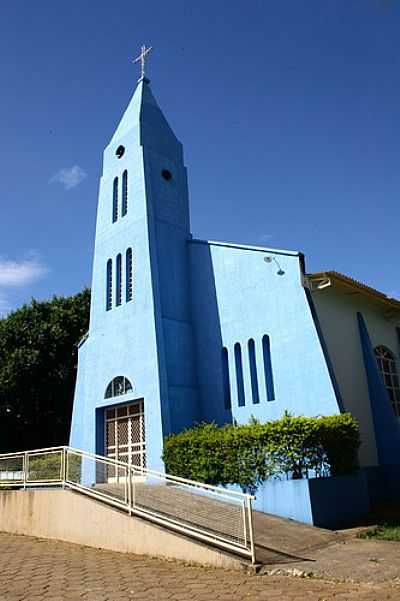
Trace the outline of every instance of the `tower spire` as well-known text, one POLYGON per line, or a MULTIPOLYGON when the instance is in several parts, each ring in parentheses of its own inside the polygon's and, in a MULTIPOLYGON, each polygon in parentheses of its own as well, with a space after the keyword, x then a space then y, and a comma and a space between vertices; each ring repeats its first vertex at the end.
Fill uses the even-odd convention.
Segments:
POLYGON ((135 63, 140 62, 141 68, 141 76, 139 80, 138 81, 146 80, 145 75, 145 59, 147 55, 152 49, 152 47, 150 47, 146 48, 145 44, 143 45, 142 45, 140 54, 131 62, 135 63))

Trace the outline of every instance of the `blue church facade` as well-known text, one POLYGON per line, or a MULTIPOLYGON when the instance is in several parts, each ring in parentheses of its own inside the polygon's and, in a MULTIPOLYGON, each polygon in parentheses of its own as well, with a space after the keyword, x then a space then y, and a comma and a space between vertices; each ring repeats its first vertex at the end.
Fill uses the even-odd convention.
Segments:
POLYGON ((163 437, 201 421, 246 423, 253 416, 262 421, 279 418, 286 410, 293 414, 313 416, 352 411, 360 421, 363 443, 360 456, 362 466, 376 469, 389 462, 389 458, 400 449, 400 430, 396 414, 400 399, 399 381, 391 371, 391 387, 385 386, 374 346, 388 348, 394 357, 390 367, 397 370, 400 344, 400 303, 334 272, 307 275, 302 253, 193 239, 190 227, 187 174, 182 149, 153 96, 147 79, 142 78, 105 152, 99 194, 93 272, 90 329, 80 347, 70 446, 161 470, 163 437))

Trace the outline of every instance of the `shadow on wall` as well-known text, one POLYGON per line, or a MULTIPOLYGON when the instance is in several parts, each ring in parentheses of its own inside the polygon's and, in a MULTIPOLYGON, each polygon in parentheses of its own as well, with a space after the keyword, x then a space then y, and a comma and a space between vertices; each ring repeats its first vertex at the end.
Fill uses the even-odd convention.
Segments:
POLYGON ((233 362, 228 357, 228 350, 223 347, 220 318, 218 306, 216 286, 210 246, 205 243, 189 243, 191 290, 191 301, 195 335, 197 374, 200 397, 200 416, 202 421, 214 421, 218 424, 232 423, 231 396, 230 380, 234 374, 229 374, 229 366, 233 362))

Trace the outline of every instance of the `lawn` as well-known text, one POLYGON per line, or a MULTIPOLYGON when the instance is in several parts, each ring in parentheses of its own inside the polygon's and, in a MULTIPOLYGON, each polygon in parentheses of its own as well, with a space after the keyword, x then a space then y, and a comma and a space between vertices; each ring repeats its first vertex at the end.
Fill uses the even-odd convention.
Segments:
POLYGON ((400 524, 380 524, 382 525, 375 526, 366 531, 360 533, 358 538, 369 539, 381 540, 392 541, 400 541, 400 524))

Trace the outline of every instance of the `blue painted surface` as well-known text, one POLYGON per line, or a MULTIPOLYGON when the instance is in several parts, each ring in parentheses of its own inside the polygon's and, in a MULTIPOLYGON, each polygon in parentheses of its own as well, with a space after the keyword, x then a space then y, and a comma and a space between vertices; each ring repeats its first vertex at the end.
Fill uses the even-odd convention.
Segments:
POLYGON ((235 420, 239 423, 247 423, 252 416, 262 421, 279 418, 287 410, 296 415, 338 414, 340 410, 321 343, 302 283, 301 259, 299 253, 196 240, 192 239, 188 242, 190 261, 190 279, 193 321, 196 334, 197 367, 202 419, 222 424, 235 420), (256 405, 252 401, 251 374, 248 353, 242 352, 244 388, 244 406, 239 405, 240 393, 237 384, 234 346, 240 342, 242 350, 247 348, 249 338, 255 340, 255 346, 260 402, 256 405), (262 338, 265 334, 269 337, 272 371, 274 378, 274 401, 268 402, 268 394, 264 373, 262 338), (228 351, 231 393, 231 409, 225 409, 224 381, 221 350, 224 345, 228 351), (265 262, 264 258, 271 255, 278 256, 284 275, 278 275, 275 262, 265 262))
POLYGON ((380 466, 398 466, 400 463, 399 457, 400 439, 400 425, 398 420, 394 413, 389 396, 381 374, 379 370, 374 352, 363 316, 359 313, 357 314, 364 364, 367 378, 370 402, 379 462, 380 466))
POLYGON ((354 474, 327 478, 313 478, 308 480, 309 488, 309 496, 311 504, 312 516, 312 523, 316 526, 335 529, 353 526, 357 524, 367 515, 370 510, 370 501, 366 477, 362 470, 354 474))
MULTIPOLYGON (((190 235, 186 170, 184 166, 182 148, 159 109, 146 81, 141 81, 110 143, 104 151, 103 172, 100 184, 92 283, 92 297, 89 336, 79 350, 79 361, 70 440, 70 445, 93 452, 100 449, 98 409, 121 401, 121 397, 104 400, 105 387, 117 375, 125 375, 133 384, 133 391, 124 397, 126 401, 144 398, 148 466, 163 470, 161 458, 163 436, 192 423, 197 417, 198 400, 194 358, 194 349, 187 283, 188 278, 187 241, 190 235), (120 252, 125 260, 127 248, 134 249, 133 300, 126 303, 125 277, 122 278, 122 304, 116 307, 114 292, 111 310, 105 312, 107 260, 113 258, 113 286, 115 286, 115 259, 120 252), (127 215, 121 216, 121 208, 113 213, 113 181, 118 178, 120 187, 125 168, 128 172, 127 191, 127 215), (174 178, 167 182, 160 174, 164 168, 172 172, 174 178), (125 154, 119 160, 114 153, 119 145, 125 146, 125 154)), ((121 204, 122 192, 120 188, 118 199, 121 204)))
POLYGON ((104 451, 103 408, 118 403, 144 398, 147 466, 163 470, 161 458, 163 437, 202 420, 223 424, 234 420, 243 424, 253 416, 262 421, 278 418, 287 410, 296 415, 336 414, 340 411, 323 348, 302 282, 303 256, 295 252, 193 240, 190 231, 187 177, 182 148, 154 99, 147 80, 141 80, 105 152, 99 195, 93 270, 91 311, 89 336, 79 350, 79 362, 70 441, 71 445, 89 451, 104 451), (121 398, 104 399, 104 392, 108 383, 119 374, 132 381, 133 391, 121 398), (130 301, 127 286, 130 278, 125 258, 130 248, 133 256, 133 295, 130 301), (112 282, 111 308, 106 312, 107 281, 112 282), (227 349, 226 356, 230 378, 223 366, 222 347, 227 349), (112 258, 113 276, 107 277, 106 262, 112 258), (126 147, 122 157, 115 156, 119 145, 126 147), (169 180, 162 175, 165 170, 173 175, 169 180), (254 340, 254 348, 249 352, 249 339, 254 340))
MULTIPOLYGON (((333 529, 355 525, 368 514, 371 507, 366 476, 361 470, 354 474, 336 477, 300 479, 296 480, 276 479, 270 479, 258 486, 253 503, 253 508, 258 511, 320 527, 333 529)), ((229 489, 240 491, 240 487, 236 485, 228 485, 229 489)))
POLYGON ((313 519, 309 487, 309 481, 305 479, 303 480, 269 480, 259 487, 255 494, 256 498, 254 505, 255 510, 291 519, 308 524, 313 524, 313 519))
POLYGON ((258 377, 256 356, 255 343, 253 339, 248 340, 248 349, 249 363, 251 384, 252 396, 252 400, 254 404, 258 404, 260 401, 259 396, 258 377))

